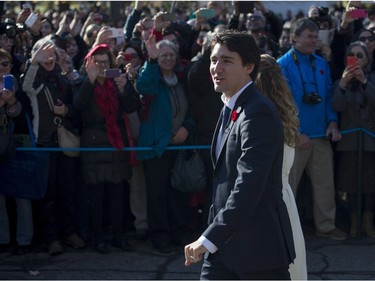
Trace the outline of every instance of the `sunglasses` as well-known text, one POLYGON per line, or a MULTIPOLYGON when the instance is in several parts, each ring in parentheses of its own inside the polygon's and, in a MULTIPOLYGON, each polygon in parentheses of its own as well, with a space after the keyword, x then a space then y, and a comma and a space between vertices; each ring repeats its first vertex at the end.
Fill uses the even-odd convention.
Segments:
POLYGON ((362 36, 358 38, 359 41, 364 42, 367 40, 370 42, 371 42, 375 41, 375 40, 374 36, 366 36, 368 37, 364 36, 362 36))
POLYGON ((10 64, 10 62, 1 62, 0 65, 3 67, 8 67, 10 64))
POLYGON ((347 55, 349 56, 355 56, 359 59, 360 59, 364 58, 364 54, 360 52, 358 53, 354 53, 352 52, 347 55))

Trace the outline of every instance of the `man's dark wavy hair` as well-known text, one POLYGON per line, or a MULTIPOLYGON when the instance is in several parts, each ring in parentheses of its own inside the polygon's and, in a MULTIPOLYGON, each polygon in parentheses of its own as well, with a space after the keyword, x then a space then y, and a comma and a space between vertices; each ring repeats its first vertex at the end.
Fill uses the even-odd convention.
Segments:
POLYGON ((253 36, 245 32, 241 32, 233 30, 228 30, 221 33, 216 34, 211 44, 212 49, 216 44, 220 44, 226 46, 229 51, 238 53, 242 60, 242 63, 244 66, 248 64, 255 64, 254 69, 250 75, 251 79, 255 81, 257 74, 260 62, 260 51, 253 36))

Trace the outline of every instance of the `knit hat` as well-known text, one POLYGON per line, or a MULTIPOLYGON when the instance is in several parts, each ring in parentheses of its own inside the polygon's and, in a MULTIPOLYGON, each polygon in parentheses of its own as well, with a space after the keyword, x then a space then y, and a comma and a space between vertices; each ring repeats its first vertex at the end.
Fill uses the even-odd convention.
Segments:
POLYGON ((89 51, 85 57, 85 61, 90 57, 94 55, 98 52, 102 50, 106 50, 110 51, 110 48, 108 44, 102 44, 98 45, 93 48, 89 51))

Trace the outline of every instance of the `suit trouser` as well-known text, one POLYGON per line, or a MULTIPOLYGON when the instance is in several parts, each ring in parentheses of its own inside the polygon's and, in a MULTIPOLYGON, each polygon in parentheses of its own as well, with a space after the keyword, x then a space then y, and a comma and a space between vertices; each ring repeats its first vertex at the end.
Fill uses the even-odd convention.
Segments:
POLYGON ((294 163, 291 169, 289 179, 294 195, 296 195, 300 180, 305 169, 308 177, 310 178, 313 194, 313 204, 314 222, 316 229, 320 232, 327 232, 335 228, 335 216, 336 212, 335 193, 334 181, 333 162, 333 154, 331 145, 329 140, 321 139, 313 139, 311 148, 304 150, 300 149, 296 149, 294 163))
POLYGON ((207 258, 205 258, 202 267, 200 278, 200 280, 290 280, 290 275, 287 267, 283 268, 263 270, 259 271, 250 271, 238 272, 232 271, 226 268, 219 253, 217 252, 213 254, 209 254, 207 258))

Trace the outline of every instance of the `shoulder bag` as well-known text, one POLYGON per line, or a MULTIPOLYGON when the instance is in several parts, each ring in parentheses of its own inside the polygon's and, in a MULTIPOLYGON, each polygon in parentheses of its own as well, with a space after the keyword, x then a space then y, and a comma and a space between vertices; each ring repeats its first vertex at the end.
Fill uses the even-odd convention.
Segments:
POLYGON ((205 166, 203 161, 198 151, 199 150, 194 150, 192 154, 189 158, 186 158, 186 150, 179 150, 174 164, 171 171, 171 184, 172 188, 182 192, 200 192, 206 189, 207 181, 207 176, 205 166))
MULTIPOLYGON (((17 150, 13 160, 3 165, 0 165, 0 177, 1 181, 0 188, 0 194, 11 197, 39 200, 44 198, 47 189, 49 170, 49 152, 45 151, 21 150, 17 150)), ((26 119, 29 131, 28 141, 23 141, 29 146, 36 147, 35 140, 31 125, 31 122, 28 114, 26 112, 26 119)))
MULTIPOLYGON (((54 122, 57 126, 58 143, 60 148, 79 148, 80 146, 80 136, 76 135, 69 130, 64 126, 62 124, 62 119, 57 116, 54 118, 54 122)), ((44 91, 51 111, 54 112, 53 109, 53 99, 47 87, 44 91)), ((66 155, 72 157, 78 157, 79 155, 79 151, 71 150, 63 150, 62 152, 66 155)))

